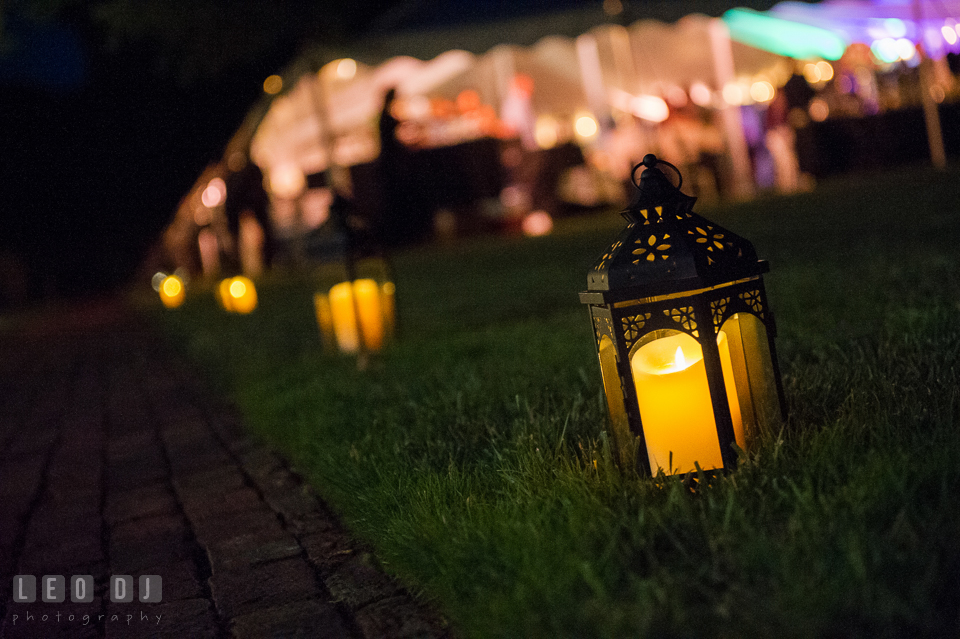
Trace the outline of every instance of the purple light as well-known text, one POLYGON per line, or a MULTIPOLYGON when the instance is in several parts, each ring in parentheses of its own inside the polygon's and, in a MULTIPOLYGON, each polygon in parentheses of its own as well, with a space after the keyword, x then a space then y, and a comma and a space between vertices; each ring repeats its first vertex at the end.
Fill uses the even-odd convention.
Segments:
POLYGON ((954 28, 960 18, 960 0, 848 0, 825 0, 817 4, 789 1, 779 3, 769 10, 769 14, 785 20, 789 20, 833 31, 849 42, 858 42, 870 45, 887 38, 895 40, 906 38, 917 44, 922 42, 928 54, 938 57, 948 51, 960 51, 960 37, 951 41, 944 38, 942 28, 954 28))

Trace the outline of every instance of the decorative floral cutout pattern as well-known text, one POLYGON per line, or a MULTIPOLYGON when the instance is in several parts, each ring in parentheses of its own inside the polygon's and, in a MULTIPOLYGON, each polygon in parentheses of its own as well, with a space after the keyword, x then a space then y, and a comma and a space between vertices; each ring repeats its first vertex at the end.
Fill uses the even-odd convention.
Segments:
POLYGON ((617 250, 622 244, 621 240, 616 241, 600 259, 594 269, 599 272, 605 269, 617 250))
POLYGON ((639 212, 642 221, 644 225, 648 225, 656 222, 660 220, 662 215, 662 206, 658 206, 654 209, 656 214, 653 216, 650 215, 650 211, 647 209, 640 209, 639 212))
POLYGON ((712 317, 715 329, 719 330, 722 324, 724 318, 724 314, 730 302, 730 297, 715 300, 710 302, 712 317))
POLYGON ((637 264, 643 259, 647 261, 652 262, 659 258, 665 260, 669 257, 668 251, 673 247, 672 243, 668 243, 671 238, 670 233, 665 233, 661 238, 656 235, 651 235, 645 240, 642 238, 635 241, 640 247, 631 252, 639 258, 632 263, 637 264))
POLYGON ((634 342, 639 338, 642 333, 642 329, 651 316, 650 312, 622 318, 622 327, 628 350, 632 347, 634 342))
MULTIPOLYGON (((707 261, 710 266, 719 261, 732 258, 732 252, 735 247, 734 243, 722 232, 718 231, 714 226, 705 224, 688 230, 688 234, 694 238, 696 243, 706 252, 707 261)), ((742 257, 742 249, 737 249, 737 257, 742 257)))
POLYGON ((759 290, 754 289, 750 291, 744 292, 739 295, 740 299, 744 301, 758 317, 763 318, 763 306, 760 297, 759 290))
POLYGON ((692 306, 686 306, 677 308, 662 310, 665 315, 691 332, 694 336, 698 336, 697 323, 694 314, 694 310, 692 306))

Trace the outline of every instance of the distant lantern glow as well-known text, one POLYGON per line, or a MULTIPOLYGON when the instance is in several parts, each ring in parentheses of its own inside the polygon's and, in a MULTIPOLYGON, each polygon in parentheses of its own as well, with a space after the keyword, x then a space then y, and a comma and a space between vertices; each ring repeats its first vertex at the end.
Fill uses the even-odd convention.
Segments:
POLYGON ((775 90, 771 83, 767 81, 759 81, 752 84, 750 90, 750 95, 753 100, 757 102, 767 102, 773 99, 775 94, 775 90))
POLYGON ((831 80, 834 76, 834 71, 833 67, 829 62, 825 61, 819 61, 815 65, 819 72, 820 72, 821 80, 825 82, 831 80))
POLYGON ((701 82, 694 82, 690 88, 690 97, 694 104, 702 107, 706 107, 710 105, 712 101, 712 93, 708 86, 701 82))
POLYGON ((558 130, 558 126, 556 120, 550 116, 540 116, 536 121, 534 135, 537 145, 542 149, 549 149, 555 147, 559 139, 558 130))
POLYGON ((532 212, 525 217, 521 225, 523 233, 528 236, 534 237, 547 235, 553 230, 553 221, 550 215, 546 211, 540 210, 532 212))
POLYGON ((171 275, 164 278, 160 284, 159 291, 161 301, 166 308, 176 308, 183 304, 185 297, 185 288, 181 279, 175 275, 171 275))
POLYGON ((243 314, 247 314, 253 311, 257 305, 257 295, 255 287, 251 280, 242 276, 222 280, 218 288, 218 295, 223 306, 228 311, 243 314))
POLYGON ((340 350, 345 353, 356 353, 362 348, 372 351, 379 351, 383 346, 392 317, 388 323, 385 311, 392 311, 394 288, 380 287, 373 279, 365 278, 352 281, 341 282, 332 287, 321 306, 329 304, 330 318, 337 343, 340 350))
POLYGON ((224 202, 226 195, 226 186, 224 180, 218 177, 214 177, 208 184, 201 195, 201 201, 205 207, 212 208, 218 206, 224 202))
POLYGON ((299 195, 306 186, 306 179, 301 169, 297 166, 293 164, 283 164, 271 169, 269 176, 269 182, 272 193, 278 197, 283 198, 291 199, 299 195))
POLYGON ((734 106, 738 106, 744 104, 745 98, 743 89, 737 82, 729 82, 723 88, 722 93, 724 101, 729 105, 734 106))
POLYGON ((871 45, 871 50, 878 60, 888 64, 895 62, 899 59, 899 53, 896 41, 892 38, 885 38, 874 41, 871 45))
POLYGON ((263 89, 265 93, 272 95, 278 94, 283 89, 283 79, 278 75, 274 74, 267 77, 263 83, 263 89))
POLYGON ((953 45, 957 43, 958 39, 957 33, 955 29, 946 25, 941 28, 941 32, 944 39, 949 45, 953 45))
POLYGON ((803 68, 803 76, 809 84, 815 84, 821 81, 822 77, 820 69, 813 63, 806 63, 803 68))
POLYGON ((346 58, 339 61, 336 67, 336 75, 338 79, 345 80, 349 80, 355 77, 357 70, 357 64, 355 60, 348 58, 346 58))
POLYGON ((596 119, 592 116, 587 114, 583 114, 576 118, 575 125, 575 130, 578 136, 583 139, 591 139, 596 135, 599 129, 596 119))
POLYGON ((169 275, 161 271, 157 271, 151 279, 151 285, 154 291, 159 293, 164 279, 169 275))
POLYGON ((244 296, 247 291, 247 287, 245 283, 241 280, 233 280, 229 286, 229 292, 232 298, 239 298, 244 296))
POLYGON ((896 40, 896 50, 899 58, 906 61, 912 59, 916 53, 916 48, 912 41, 906 38, 900 38, 896 40))
POLYGON ((665 121, 669 115, 669 108, 666 102, 660 97, 648 95, 641 95, 631 99, 630 106, 633 114, 642 119, 657 123, 665 121))

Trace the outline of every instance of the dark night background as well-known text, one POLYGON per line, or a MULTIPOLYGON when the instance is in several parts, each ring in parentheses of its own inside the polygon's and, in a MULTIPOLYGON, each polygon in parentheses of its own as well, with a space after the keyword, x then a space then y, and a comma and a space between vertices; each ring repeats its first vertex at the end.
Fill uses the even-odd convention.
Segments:
MULTIPOLYGON (((0 309, 23 301, 109 290, 126 283, 190 186, 208 163, 215 159, 261 92, 264 77, 279 70, 309 43, 322 43, 334 51, 359 37, 435 26, 496 20, 577 6, 577 1, 405 0, 252 1, 184 0, 145 3, 134 0, 9 0, 0 6, 0 215, 0 309)), ((696 9, 715 16, 734 5, 765 9, 774 3, 701 0, 674 2, 633 0, 619 18, 625 22, 649 16, 672 21, 696 9)))

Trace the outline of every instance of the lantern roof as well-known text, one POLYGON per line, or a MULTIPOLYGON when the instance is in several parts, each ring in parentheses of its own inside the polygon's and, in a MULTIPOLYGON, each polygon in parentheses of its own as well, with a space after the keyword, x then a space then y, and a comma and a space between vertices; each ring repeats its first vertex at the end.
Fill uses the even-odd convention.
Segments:
POLYGON ((613 302, 629 299, 693 291, 762 274, 768 270, 767 262, 758 259, 753 245, 747 240, 691 211, 697 198, 681 193, 682 177, 676 167, 648 153, 634 171, 644 166, 635 200, 623 214, 628 224, 619 237, 596 262, 588 275, 588 291, 581 300, 590 304, 597 296, 590 293, 601 293, 604 302, 613 302), (660 169, 661 164, 671 167, 680 178, 676 187, 660 169))

